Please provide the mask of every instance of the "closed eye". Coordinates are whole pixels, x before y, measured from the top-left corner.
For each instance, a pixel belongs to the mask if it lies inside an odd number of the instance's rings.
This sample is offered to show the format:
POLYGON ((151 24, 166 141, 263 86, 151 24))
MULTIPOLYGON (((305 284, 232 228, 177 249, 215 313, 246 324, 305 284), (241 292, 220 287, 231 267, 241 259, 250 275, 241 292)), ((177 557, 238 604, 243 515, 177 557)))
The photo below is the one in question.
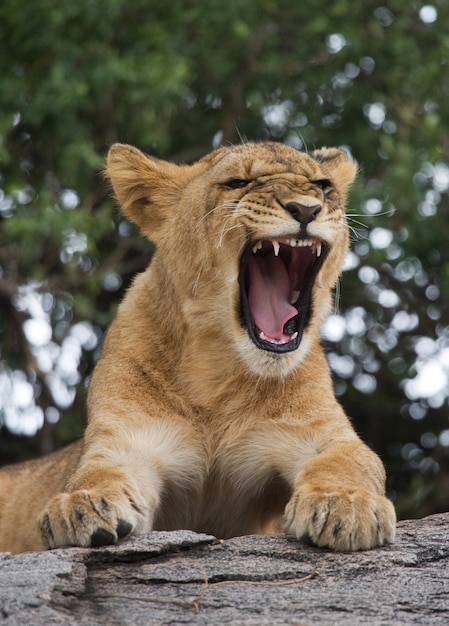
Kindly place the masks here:
POLYGON ((242 188, 248 185, 250 181, 242 179, 236 178, 228 180, 222 185, 230 189, 235 189, 242 188))
POLYGON ((321 179, 313 181, 313 184, 319 188, 325 193, 329 192, 335 188, 334 185, 330 179, 321 179))

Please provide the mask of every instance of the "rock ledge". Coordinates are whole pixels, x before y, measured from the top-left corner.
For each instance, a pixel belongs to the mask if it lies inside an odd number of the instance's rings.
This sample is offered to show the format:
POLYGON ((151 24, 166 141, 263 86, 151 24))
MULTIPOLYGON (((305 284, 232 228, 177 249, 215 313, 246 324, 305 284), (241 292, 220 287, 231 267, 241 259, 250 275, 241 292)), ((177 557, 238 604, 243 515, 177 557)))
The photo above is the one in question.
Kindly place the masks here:
POLYGON ((399 523, 397 539, 394 545, 366 552, 341 554, 313 548, 283 535, 241 537, 225 541, 187 531, 155 532, 126 541, 118 545, 93 550, 74 548, 18 555, 0 554, 0 621, 7 626, 49 626, 54 624, 92 626, 103 624, 124 626, 176 624, 218 625, 227 624, 267 625, 288 624, 299 626, 325 625, 360 626, 427 624, 437 626, 449 625, 449 513, 399 523))

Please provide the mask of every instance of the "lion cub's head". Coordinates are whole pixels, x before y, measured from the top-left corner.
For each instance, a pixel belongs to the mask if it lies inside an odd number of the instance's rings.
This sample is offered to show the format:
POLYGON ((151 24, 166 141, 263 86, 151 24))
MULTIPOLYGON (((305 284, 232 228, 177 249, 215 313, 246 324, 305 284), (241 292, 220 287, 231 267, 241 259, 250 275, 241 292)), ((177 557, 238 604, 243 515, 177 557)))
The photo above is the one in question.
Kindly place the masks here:
POLYGON ((107 172, 123 211, 158 248, 152 264, 158 264, 176 299, 173 306, 187 338, 197 349, 218 350, 222 356, 234 354, 253 374, 268 376, 285 376, 295 368, 318 338, 319 326, 329 311, 332 290, 339 275, 347 252, 349 239, 345 213, 346 194, 356 172, 356 166, 341 149, 325 148, 308 154, 278 143, 249 143, 235 147, 221 147, 191 166, 171 164, 145 155, 131 146, 115 144, 108 155, 107 172))

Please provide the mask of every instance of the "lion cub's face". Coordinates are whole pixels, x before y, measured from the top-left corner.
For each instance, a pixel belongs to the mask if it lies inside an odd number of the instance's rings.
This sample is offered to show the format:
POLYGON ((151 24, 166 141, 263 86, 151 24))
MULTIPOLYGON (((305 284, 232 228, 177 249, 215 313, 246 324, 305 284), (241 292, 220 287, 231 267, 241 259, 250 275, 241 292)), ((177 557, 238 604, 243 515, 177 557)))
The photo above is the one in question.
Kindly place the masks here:
POLYGON ((179 166, 147 157, 131 146, 114 145, 108 157, 108 171, 118 200, 125 214, 139 225, 145 235, 156 243, 161 257, 178 296, 184 323, 189 330, 218 341, 237 351, 250 370, 259 375, 284 376, 297 366, 316 337, 319 325, 329 309, 331 290, 339 275, 348 247, 348 233, 344 208, 347 190, 355 175, 355 165, 344 152, 336 149, 325 149, 306 154, 284 145, 275 143, 247 144, 232 148, 220 148, 191 166, 179 166))

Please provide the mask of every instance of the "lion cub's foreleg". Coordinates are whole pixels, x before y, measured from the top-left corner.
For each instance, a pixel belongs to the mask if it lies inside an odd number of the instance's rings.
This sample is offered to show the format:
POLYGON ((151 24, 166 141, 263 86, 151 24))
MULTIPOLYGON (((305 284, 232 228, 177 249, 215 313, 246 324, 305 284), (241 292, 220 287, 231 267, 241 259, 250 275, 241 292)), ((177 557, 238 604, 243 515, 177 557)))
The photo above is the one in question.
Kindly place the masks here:
POLYGON ((315 545, 340 550, 362 550, 384 545, 394 540, 396 519, 393 505, 384 495, 385 474, 380 459, 358 439, 337 442, 305 465, 297 478, 293 493, 285 512, 285 525, 287 530, 299 538, 308 537, 315 545))
POLYGON ((147 493, 146 498, 127 472, 98 464, 97 466, 85 465, 78 471, 67 492, 59 494, 50 501, 40 516, 40 525, 42 537, 45 547, 52 548, 63 546, 99 546, 113 543, 132 532, 143 532, 151 527, 152 516, 158 502, 158 474, 148 477, 154 484, 152 496, 147 493))
POLYGON ((202 480, 201 472, 202 460, 199 448, 190 442, 188 435, 169 423, 150 422, 146 428, 132 429, 129 424, 126 428, 118 428, 112 436, 96 432, 91 445, 87 436, 86 449, 78 469, 70 480, 64 492, 54 497, 41 513, 39 521, 43 543, 48 548, 71 545, 85 547, 112 544, 131 533, 136 534, 151 530, 155 513, 160 502, 163 486, 174 482, 181 488, 189 489, 192 484, 200 485, 202 480))

